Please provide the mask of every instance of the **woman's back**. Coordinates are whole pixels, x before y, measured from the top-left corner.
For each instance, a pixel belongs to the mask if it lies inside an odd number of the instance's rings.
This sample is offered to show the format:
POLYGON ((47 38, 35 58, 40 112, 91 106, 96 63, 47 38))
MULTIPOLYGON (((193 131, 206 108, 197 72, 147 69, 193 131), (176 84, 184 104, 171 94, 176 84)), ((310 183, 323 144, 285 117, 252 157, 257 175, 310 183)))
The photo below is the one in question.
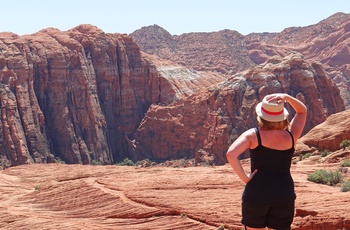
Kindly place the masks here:
MULTIPOLYGON (((250 148, 251 168, 252 172, 256 170, 261 171, 265 171, 277 173, 284 172, 290 172, 291 161, 294 153, 294 139, 292 135, 289 131, 285 130, 278 130, 282 132, 274 132, 280 134, 280 137, 271 141, 267 137, 268 146, 264 145, 261 138, 262 134, 260 129, 255 128, 256 137, 257 137, 258 144, 255 148, 251 149, 250 148), (273 142, 276 142, 280 148, 274 148, 273 142)), ((265 136, 267 133, 265 131, 265 136)))
MULTIPOLYGON (((283 132, 275 132, 276 134, 280 133, 286 140, 280 142, 287 142, 282 145, 283 147, 289 141, 289 148, 280 150, 266 147, 261 142, 259 129, 255 129, 257 137, 259 143, 257 147, 253 149, 250 149, 251 167, 251 171, 257 170, 257 172, 250 182, 246 186, 245 190, 243 194, 243 199, 247 201, 262 202, 276 202, 287 201, 295 199, 294 186, 293 180, 290 174, 291 159, 292 159, 294 152, 294 141, 291 133, 286 130, 279 130, 283 132), (285 132, 288 136, 284 137, 285 132)), ((279 138, 275 139, 278 144, 278 139, 279 138)))
MULTIPOLYGON (((280 150, 284 150, 292 148, 294 144, 290 134, 292 134, 285 130, 269 130, 261 129, 260 127, 259 132, 261 140, 261 144, 266 147, 272 149, 280 150)), ((251 150, 258 146, 258 138, 256 135, 255 141, 253 138, 253 142, 251 146, 251 150)))

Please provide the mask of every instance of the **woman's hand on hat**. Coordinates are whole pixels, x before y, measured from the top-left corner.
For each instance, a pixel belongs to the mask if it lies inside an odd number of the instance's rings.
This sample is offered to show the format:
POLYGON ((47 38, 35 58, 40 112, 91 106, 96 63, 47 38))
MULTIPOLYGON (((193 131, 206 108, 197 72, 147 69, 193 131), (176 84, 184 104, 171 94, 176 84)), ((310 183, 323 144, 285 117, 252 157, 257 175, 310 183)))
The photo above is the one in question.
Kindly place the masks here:
POLYGON ((277 93, 275 94, 271 94, 266 96, 266 100, 270 102, 271 101, 277 101, 278 104, 286 102, 288 95, 284 93, 277 93))

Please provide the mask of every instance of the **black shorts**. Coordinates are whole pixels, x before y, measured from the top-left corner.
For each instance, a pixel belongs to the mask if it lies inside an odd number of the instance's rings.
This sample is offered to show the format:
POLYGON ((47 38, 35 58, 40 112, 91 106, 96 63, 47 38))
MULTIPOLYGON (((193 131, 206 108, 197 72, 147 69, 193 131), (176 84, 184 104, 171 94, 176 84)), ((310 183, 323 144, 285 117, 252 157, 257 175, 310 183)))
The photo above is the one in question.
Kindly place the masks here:
POLYGON ((242 224, 248 227, 257 228, 263 228, 267 227, 280 230, 289 230, 294 218, 294 200, 286 202, 270 203, 259 203, 243 201, 242 204, 242 224))

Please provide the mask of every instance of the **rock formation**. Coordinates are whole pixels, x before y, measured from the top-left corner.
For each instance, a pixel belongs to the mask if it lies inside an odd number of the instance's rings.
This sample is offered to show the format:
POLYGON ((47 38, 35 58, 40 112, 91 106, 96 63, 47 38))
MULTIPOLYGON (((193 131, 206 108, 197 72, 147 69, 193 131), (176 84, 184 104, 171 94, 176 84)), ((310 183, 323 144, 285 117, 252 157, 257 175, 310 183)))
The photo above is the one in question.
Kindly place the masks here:
POLYGON ((147 53, 156 55, 163 59, 170 60, 180 64, 181 65, 198 70, 215 71, 226 74, 227 73, 235 73, 239 72, 255 65, 246 54, 246 50, 244 42, 244 36, 235 31, 226 30, 218 32, 208 33, 190 33, 177 36, 171 36, 166 30, 156 25, 148 27, 144 27, 130 34, 143 51, 147 53))
POLYGON ((159 102, 158 77, 156 69, 142 58, 139 48, 128 35, 106 34, 97 28, 86 25, 82 25, 64 33, 55 29, 46 29, 32 35, 19 36, 4 33, 0 35, 1 47, 0 66, 2 114, 3 125, 1 130, 2 152, 15 164, 20 164, 34 162, 53 162, 56 156, 69 163, 80 163, 87 164, 94 160, 104 163, 111 163, 120 156, 126 155, 127 135, 133 132, 150 104, 159 102))
MULTIPOLYGON (((311 128, 323 122, 330 115, 344 110, 344 104, 338 89, 327 76, 321 65, 315 62, 308 62, 299 54, 293 53, 283 58, 275 57, 260 65, 245 72, 240 73, 225 81, 212 86, 205 90, 201 90, 186 98, 168 106, 152 105, 133 136, 136 154, 145 158, 163 159, 192 158, 203 151, 215 157, 215 162, 221 164, 226 162, 225 155, 228 145, 247 129, 257 125, 254 107, 266 94, 277 92, 285 92, 297 97, 308 106, 308 120, 304 132, 308 132, 311 128)), ((291 117, 294 111, 290 110, 291 117)))
POLYGON ((148 53, 157 55, 162 58, 174 61, 191 68, 198 70, 214 70, 224 74, 233 75, 239 72, 265 62, 270 58, 277 55, 283 57, 294 51, 302 54, 307 59, 312 59, 321 63, 324 67, 328 75, 341 91, 341 95, 345 103, 346 108, 350 108, 350 68, 350 52, 348 48, 350 37, 350 14, 338 13, 314 25, 303 27, 295 27, 287 28, 279 33, 254 33, 244 36, 235 31, 227 30, 208 33, 190 33, 171 36, 168 32, 156 25, 141 28, 130 34, 143 51, 148 53))
POLYGON ((20 36, 10 33, 0 33, 0 92, 1 110, 0 143, 1 155, 5 156, 14 165, 29 163, 46 163, 62 160, 68 163, 88 164, 94 161, 106 164, 110 164, 129 156, 132 143, 129 138, 134 132, 151 104, 167 104, 189 95, 200 88, 222 81, 224 77, 214 73, 200 73, 169 62, 164 67, 159 60, 157 68, 151 61, 156 58, 143 53, 128 35, 107 34, 92 25, 81 25, 65 32, 50 28, 31 35, 20 36))
POLYGON ((325 122, 318 125, 313 128, 305 135, 300 139, 301 143, 306 145, 310 148, 303 151, 305 152, 313 152, 312 147, 316 148, 319 151, 327 151, 332 152, 338 150, 342 141, 346 140, 350 140, 350 110, 345 110, 345 111, 330 115, 325 122))

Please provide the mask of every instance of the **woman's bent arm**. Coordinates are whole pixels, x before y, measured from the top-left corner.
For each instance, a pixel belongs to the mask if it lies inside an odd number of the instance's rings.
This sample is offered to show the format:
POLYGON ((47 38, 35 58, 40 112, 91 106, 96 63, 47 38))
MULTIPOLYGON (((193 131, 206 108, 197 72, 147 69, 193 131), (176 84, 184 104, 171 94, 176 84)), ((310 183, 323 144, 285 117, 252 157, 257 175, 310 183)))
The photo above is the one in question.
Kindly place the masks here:
POLYGON ((248 176, 245 172, 238 158, 241 154, 249 148, 251 144, 249 137, 250 134, 251 136, 252 130, 248 130, 239 136, 232 144, 229 148, 226 154, 227 159, 229 163, 236 173, 244 183, 248 183, 253 176, 257 172, 255 171, 248 176))

